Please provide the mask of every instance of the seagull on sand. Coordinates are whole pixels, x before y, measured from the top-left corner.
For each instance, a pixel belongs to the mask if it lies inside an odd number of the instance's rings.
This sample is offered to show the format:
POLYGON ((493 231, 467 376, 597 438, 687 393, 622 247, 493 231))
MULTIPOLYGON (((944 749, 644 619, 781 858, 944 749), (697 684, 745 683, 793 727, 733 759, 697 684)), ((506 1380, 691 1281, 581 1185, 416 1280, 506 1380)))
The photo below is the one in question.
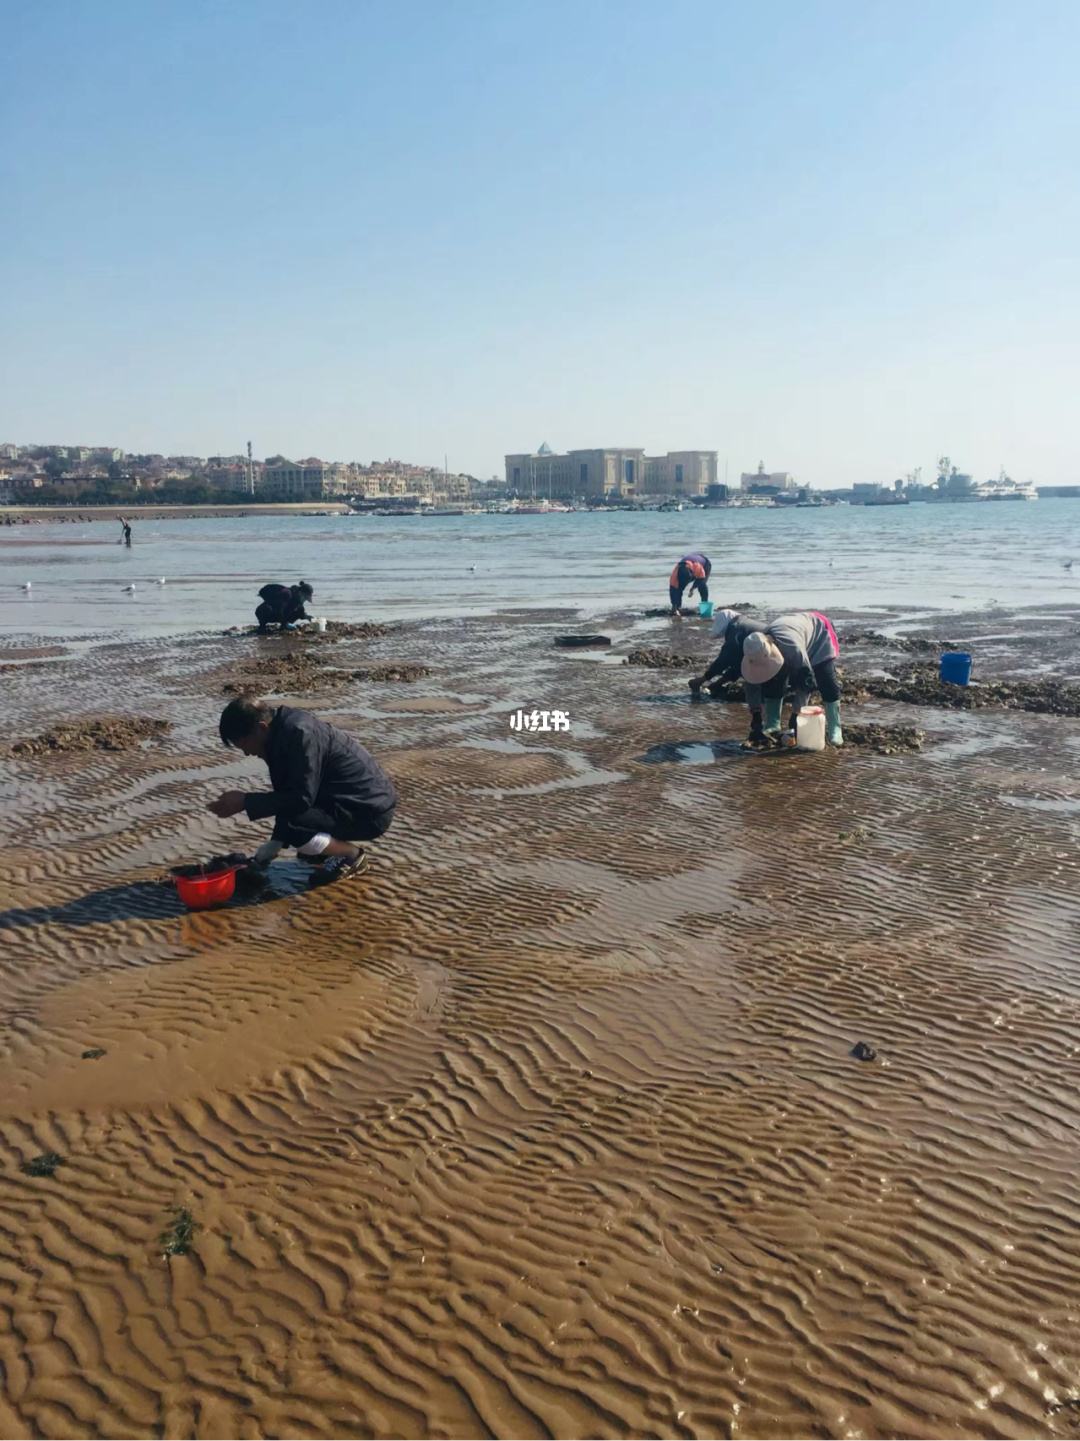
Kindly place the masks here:
POLYGON ((22 590, 29 592, 32 588, 32 582, 28 581, 22 584, 22 590))
MULTIPOLYGON (((1071 570, 1073 566, 1073 562, 1070 558, 1070 560, 1064 562, 1064 568, 1067 570, 1071 570)), ((29 588, 28 586, 24 588, 29 588)))
POLYGON ((159 577, 156 583, 160 586, 164 586, 166 583, 166 577, 159 577))
POLYGON ((128 594, 134 594, 136 591, 136 585, 137 584, 133 583, 128 586, 123 588, 123 593, 128 594))

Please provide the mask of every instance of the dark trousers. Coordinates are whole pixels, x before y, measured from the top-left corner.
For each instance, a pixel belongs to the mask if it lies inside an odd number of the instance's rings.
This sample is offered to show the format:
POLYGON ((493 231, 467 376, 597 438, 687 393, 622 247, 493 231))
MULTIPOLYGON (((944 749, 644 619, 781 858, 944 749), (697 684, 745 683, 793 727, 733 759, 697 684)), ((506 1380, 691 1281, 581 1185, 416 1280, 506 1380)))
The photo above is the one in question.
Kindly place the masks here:
MULTIPOLYGON (((669 597, 671 606, 675 609, 681 608, 684 587, 669 586, 669 597)), ((701 601, 708 601, 708 586, 706 581, 697 581, 696 588, 701 601)))
MULTIPOLYGON (((841 688, 836 669, 835 657, 813 667, 817 687, 824 703, 839 701, 841 694, 841 688)), ((765 697, 771 699, 783 698, 789 688, 790 678, 786 665, 773 680, 762 685, 762 692, 765 697)))
POLYGON ((271 624, 278 624, 285 625, 285 611, 268 601, 263 601, 257 608, 255 614, 256 620, 261 629, 271 624))
POLYGON ((275 828, 275 838, 290 846, 298 848, 311 840, 315 834, 328 833, 333 839, 353 842, 370 841, 384 834, 392 822, 395 810, 377 811, 367 807, 347 809, 336 807, 331 811, 313 807, 279 823, 275 828))

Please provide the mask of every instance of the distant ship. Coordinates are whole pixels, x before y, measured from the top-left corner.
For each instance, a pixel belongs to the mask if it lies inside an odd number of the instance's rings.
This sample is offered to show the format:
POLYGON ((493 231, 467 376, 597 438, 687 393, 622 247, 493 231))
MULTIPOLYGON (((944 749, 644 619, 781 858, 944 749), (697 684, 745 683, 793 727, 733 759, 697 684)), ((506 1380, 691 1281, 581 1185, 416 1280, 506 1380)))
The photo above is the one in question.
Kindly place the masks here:
POLYGON ((905 506, 910 504, 909 498, 905 495, 895 491, 883 490, 876 495, 865 500, 861 503, 866 507, 879 506, 905 506))
POLYGON ((938 465, 937 491, 930 497, 935 501, 946 502, 1033 501, 1040 497, 1033 481, 1015 482, 1002 468, 997 479, 976 483, 970 474, 958 472, 947 457, 942 457, 938 465))
POLYGON ((981 483, 975 487, 975 499, 988 501, 1017 500, 1034 501, 1039 499, 1038 492, 1032 481, 1018 482, 1013 480, 1002 469, 997 480, 989 480, 981 483))
POLYGON ((509 513, 525 515, 560 513, 565 513, 571 508, 564 504, 545 499, 527 504, 513 501, 507 509, 509 513))

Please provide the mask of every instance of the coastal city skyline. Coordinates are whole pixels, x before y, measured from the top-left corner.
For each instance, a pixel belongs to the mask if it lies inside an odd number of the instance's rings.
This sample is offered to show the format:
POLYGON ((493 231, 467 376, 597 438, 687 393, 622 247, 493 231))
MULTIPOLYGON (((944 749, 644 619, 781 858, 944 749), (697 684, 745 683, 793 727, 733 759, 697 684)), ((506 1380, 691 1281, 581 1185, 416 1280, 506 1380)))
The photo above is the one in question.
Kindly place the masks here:
POLYGON ((680 449, 649 456, 642 447, 576 448, 560 454, 544 441, 533 450, 506 454, 502 476, 480 477, 450 469, 446 457, 442 468, 398 459, 329 461, 314 455, 294 459, 279 455, 258 458, 250 441, 243 452, 209 456, 130 453, 117 446, 20 445, 0 442, 0 505, 128 503, 203 503, 214 500, 278 503, 330 500, 475 506, 498 499, 641 505, 648 507, 663 501, 701 504, 758 503, 789 504, 841 500, 873 506, 939 499, 1037 499, 1040 493, 1063 498, 1080 495, 1080 486, 1036 486, 1033 480, 1011 478, 1003 465, 996 476, 981 479, 939 455, 933 480, 917 465, 892 481, 864 480, 847 487, 814 488, 788 469, 768 469, 761 459, 755 468, 731 473, 716 449, 680 449))
POLYGON ((1032 11, 996 0, 916 7, 817 5, 771 14, 689 0, 671 5, 473 7, 320 5, 318 24, 279 0, 180 10, 122 0, 91 9, 51 2, 8 16, 9 69, 0 108, 11 145, 3 162, 8 205, 28 223, 6 227, 0 249, 7 284, 0 326, 0 434, 120 437, 129 451, 214 454, 253 434, 269 456, 406 454, 481 477, 501 472, 502 457, 543 436, 553 445, 719 445, 734 469, 771 455, 817 489, 898 476, 945 444, 981 477, 1005 465, 1042 485, 1075 484, 1079 435, 1071 384, 1078 295, 1071 243, 1080 215, 1072 174, 1079 120, 1070 61, 1080 39, 1080 8, 1049 0, 1032 11), (582 87, 561 84, 581 53, 602 57, 582 87))

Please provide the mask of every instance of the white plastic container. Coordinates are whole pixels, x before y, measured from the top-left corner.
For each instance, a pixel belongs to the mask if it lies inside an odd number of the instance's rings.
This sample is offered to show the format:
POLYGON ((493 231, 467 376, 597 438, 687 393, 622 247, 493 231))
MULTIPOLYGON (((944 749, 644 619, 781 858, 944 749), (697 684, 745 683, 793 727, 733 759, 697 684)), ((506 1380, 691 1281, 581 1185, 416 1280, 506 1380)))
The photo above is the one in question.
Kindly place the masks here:
POLYGON ((327 628, 327 618, 323 617, 319 617, 316 622, 318 631, 321 633, 325 633, 327 628))
POLYGON ((819 706, 806 706, 801 709, 796 719, 796 744, 799 749, 807 751, 823 751, 825 747, 826 728, 824 710, 819 706))

